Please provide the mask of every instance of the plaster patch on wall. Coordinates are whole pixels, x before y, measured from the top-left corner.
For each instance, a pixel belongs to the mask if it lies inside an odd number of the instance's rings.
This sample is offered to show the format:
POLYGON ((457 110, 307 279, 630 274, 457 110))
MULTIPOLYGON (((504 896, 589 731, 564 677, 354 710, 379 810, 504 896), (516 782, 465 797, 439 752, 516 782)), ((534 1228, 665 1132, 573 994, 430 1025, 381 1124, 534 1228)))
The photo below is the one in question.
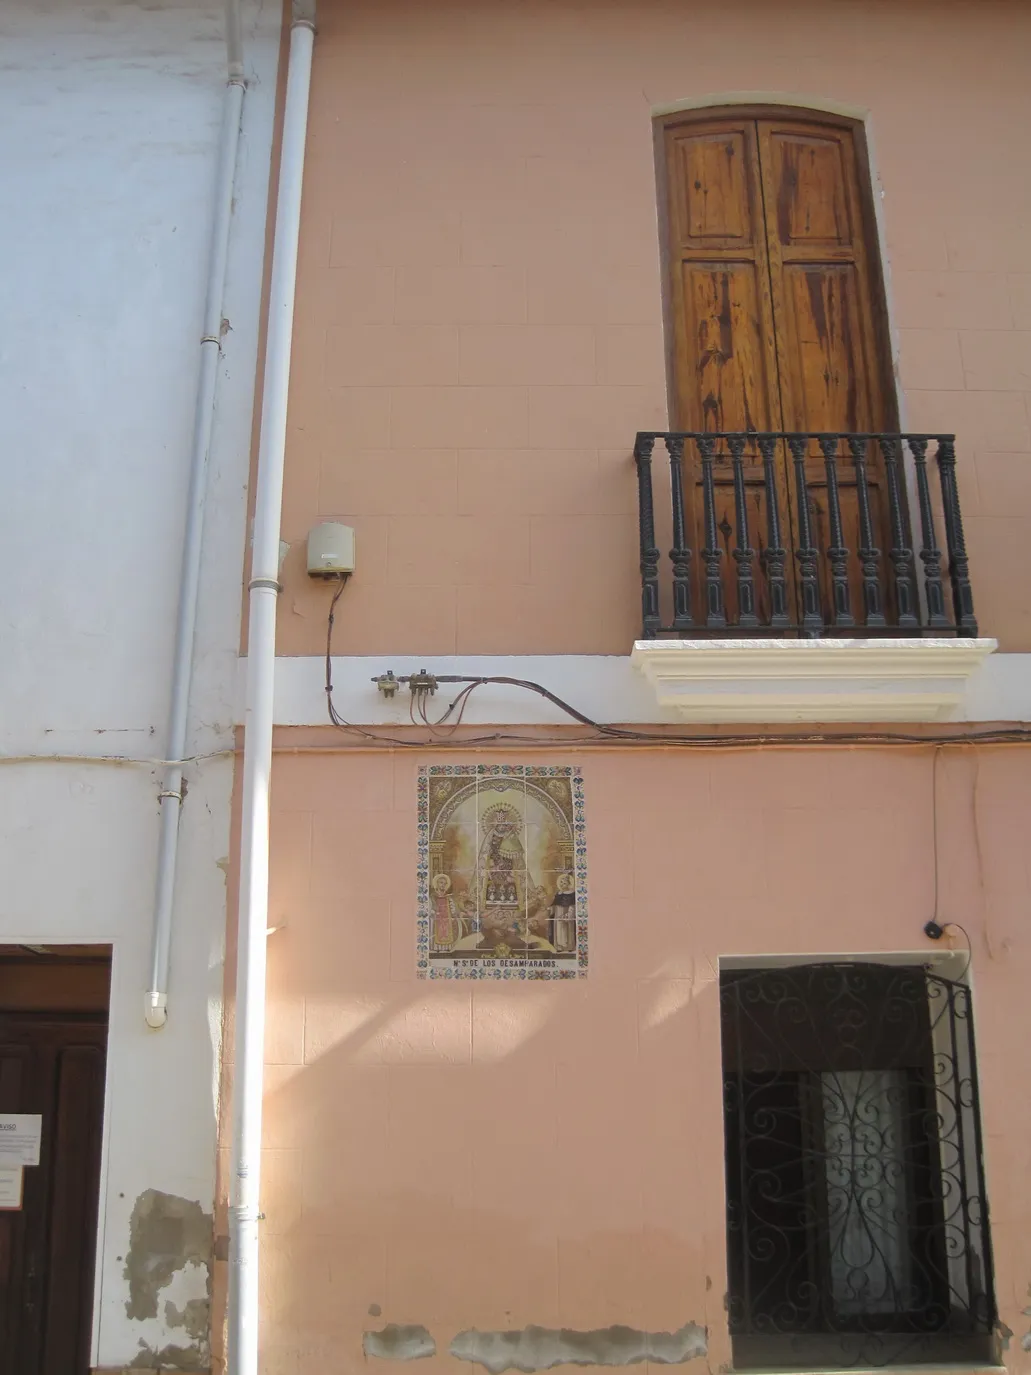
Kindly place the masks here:
POLYGON ((140 1350, 131 1363, 132 1367, 196 1370, 209 1364, 209 1346, 213 1220, 198 1202, 148 1189, 136 1199, 130 1222, 130 1240, 123 1271, 130 1293, 124 1309, 129 1320, 150 1325, 159 1320, 139 1343, 140 1350))
POLYGON ((363 1335, 363 1349, 366 1356, 392 1360, 411 1360, 431 1357, 436 1354, 436 1342, 426 1327, 418 1324, 400 1324, 388 1323, 380 1331, 366 1331, 363 1335))
POLYGON ((451 1343, 450 1352, 456 1359, 480 1363, 493 1375, 513 1369, 528 1375, 564 1364, 583 1366, 626 1366, 647 1361, 657 1365, 682 1364, 707 1354, 706 1330, 690 1320, 679 1331, 650 1333, 619 1325, 590 1331, 558 1330, 529 1326, 519 1331, 482 1332, 472 1329, 459 1333, 451 1343))

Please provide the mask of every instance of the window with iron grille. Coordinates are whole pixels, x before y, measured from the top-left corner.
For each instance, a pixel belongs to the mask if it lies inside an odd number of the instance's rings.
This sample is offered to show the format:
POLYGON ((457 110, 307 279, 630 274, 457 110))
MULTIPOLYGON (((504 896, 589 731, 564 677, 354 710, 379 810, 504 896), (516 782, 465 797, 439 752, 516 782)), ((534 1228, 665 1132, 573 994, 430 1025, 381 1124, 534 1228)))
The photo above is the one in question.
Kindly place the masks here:
POLYGON ((995 1316, 970 999, 967 987, 917 968, 849 962, 722 973, 721 997, 728 1224, 728 1308, 735 1368, 820 1369, 939 1362, 990 1362, 995 1316))

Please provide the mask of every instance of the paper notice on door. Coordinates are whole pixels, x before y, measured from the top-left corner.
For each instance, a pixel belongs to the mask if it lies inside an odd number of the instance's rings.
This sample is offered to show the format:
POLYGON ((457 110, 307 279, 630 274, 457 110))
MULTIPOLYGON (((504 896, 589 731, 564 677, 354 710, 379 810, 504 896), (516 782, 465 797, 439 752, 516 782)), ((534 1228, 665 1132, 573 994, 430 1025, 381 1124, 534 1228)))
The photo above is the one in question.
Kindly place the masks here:
POLYGON ((20 1164, 16 1166, 0 1166, 0 1210, 19 1210, 22 1206, 23 1182, 23 1168, 20 1164))
POLYGON ((40 1158, 42 1115, 23 1115, 0 1115, 0 1168, 20 1166, 38 1166, 40 1158))

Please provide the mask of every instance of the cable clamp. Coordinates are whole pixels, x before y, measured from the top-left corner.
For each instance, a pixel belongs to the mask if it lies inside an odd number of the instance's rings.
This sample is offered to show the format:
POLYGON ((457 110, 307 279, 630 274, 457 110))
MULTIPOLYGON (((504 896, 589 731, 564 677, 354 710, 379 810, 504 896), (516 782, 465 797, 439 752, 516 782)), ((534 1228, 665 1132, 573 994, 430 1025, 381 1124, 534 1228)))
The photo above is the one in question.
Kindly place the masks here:
POLYGON ((414 694, 418 692, 426 692, 432 695, 437 691, 438 681, 436 677, 423 668, 417 673, 410 675, 408 681, 410 691, 414 694))

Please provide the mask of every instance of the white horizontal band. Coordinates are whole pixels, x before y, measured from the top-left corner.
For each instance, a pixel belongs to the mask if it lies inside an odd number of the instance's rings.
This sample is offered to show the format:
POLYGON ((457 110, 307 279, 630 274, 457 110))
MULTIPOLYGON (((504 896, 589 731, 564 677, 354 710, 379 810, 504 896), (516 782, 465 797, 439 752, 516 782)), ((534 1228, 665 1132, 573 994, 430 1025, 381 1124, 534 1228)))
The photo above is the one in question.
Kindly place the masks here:
MULTIPOLYGON (((678 709, 660 706, 650 684, 627 656, 556 655, 552 656, 413 656, 383 655, 333 658, 334 705, 341 718, 358 725, 410 725, 410 693, 403 686, 391 700, 381 696, 372 679, 391 670, 400 677, 425 669, 435 675, 504 676, 536 681, 595 721, 624 724, 683 723, 678 709)), ((960 704, 946 719, 969 722, 1031 722, 1031 654, 994 653, 975 669, 967 682, 960 704)), ((275 723, 286 727, 327 724, 324 657, 277 657, 275 681, 275 723)), ((551 725, 574 724, 561 710, 533 692, 509 686, 487 685, 472 692, 463 717, 465 725, 551 725)), ((461 685, 442 685, 427 707, 432 720, 439 716, 461 685)), ((241 660, 236 705, 236 723, 243 722, 243 676, 247 661, 241 660)))

